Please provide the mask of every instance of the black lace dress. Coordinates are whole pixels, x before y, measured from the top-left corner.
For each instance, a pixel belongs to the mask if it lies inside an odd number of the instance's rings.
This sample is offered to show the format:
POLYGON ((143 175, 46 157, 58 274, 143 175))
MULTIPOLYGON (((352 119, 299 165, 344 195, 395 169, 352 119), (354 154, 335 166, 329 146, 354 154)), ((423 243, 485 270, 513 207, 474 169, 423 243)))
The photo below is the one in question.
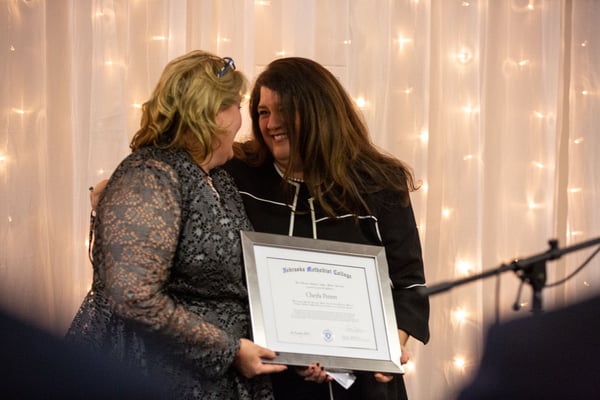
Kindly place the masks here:
POLYGON ((67 334, 67 340, 95 348, 142 372, 165 379, 169 386, 170 399, 271 399, 269 377, 261 376, 249 380, 240 375, 232 365, 241 337, 249 337, 249 310, 244 278, 239 231, 251 229, 238 193, 231 178, 222 169, 214 169, 211 174, 215 190, 208 184, 201 170, 184 151, 172 151, 144 148, 134 152, 123 161, 111 177, 98 206, 93 251, 94 274, 92 288, 78 312, 67 334))

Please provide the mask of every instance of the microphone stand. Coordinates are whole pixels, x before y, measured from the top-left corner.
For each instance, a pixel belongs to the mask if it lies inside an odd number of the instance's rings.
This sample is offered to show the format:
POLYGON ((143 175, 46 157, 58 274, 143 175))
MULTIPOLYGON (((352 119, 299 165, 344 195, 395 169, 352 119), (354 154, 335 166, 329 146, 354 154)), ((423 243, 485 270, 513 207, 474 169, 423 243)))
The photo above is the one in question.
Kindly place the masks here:
POLYGON ((444 282, 428 287, 422 287, 417 289, 418 293, 424 296, 428 296, 447 291, 453 288, 473 281, 482 279, 511 270, 516 272, 522 280, 527 282, 531 285, 533 294, 532 311, 539 314, 542 310, 542 291, 546 282, 546 261, 560 258, 564 254, 592 246, 600 243, 600 237, 560 249, 558 245, 558 241, 554 239, 548 241, 550 248, 546 251, 530 257, 522 259, 516 259, 508 264, 502 264, 498 267, 475 275, 453 281, 444 282))

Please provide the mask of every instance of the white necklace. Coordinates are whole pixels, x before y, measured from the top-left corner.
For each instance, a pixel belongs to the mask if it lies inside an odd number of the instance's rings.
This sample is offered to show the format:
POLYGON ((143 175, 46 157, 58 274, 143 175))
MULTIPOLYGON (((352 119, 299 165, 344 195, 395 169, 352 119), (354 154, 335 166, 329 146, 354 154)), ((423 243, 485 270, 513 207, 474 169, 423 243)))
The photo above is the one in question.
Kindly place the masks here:
MULTIPOLYGON (((289 177, 287 179, 295 182, 302 183, 305 181, 301 178, 289 177)), ((284 173, 283 173, 275 162, 273 164, 275 168, 278 173, 282 178, 284 177, 284 173)))

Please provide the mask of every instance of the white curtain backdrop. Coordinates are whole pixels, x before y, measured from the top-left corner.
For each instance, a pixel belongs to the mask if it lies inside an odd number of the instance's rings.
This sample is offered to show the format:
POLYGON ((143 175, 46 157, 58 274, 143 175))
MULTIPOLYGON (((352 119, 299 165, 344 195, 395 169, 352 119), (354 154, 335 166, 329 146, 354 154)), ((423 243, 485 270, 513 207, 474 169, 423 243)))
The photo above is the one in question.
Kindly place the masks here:
MULTIPOLYGON (((75 0, 0 0, 0 299, 2 306, 62 335, 91 284, 91 266, 87 258, 89 210, 88 187, 107 177, 129 150, 128 143, 139 123, 140 109, 167 61, 192 49, 203 49, 232 58, 251 80, 269 61, 282 56, 306 56, 323 63, 338 77, 359 104, 377 145, 411 165, 423 186, 412 196, 423 245, 426 275, 430 285, 471 276, 547 250, 549 239, 556 238, 561 248, 600 237, 600 2, 593 0, 75 0)), ((412 357, 406 376, 409 394, 414 399, 448 399, 471 376, 480 357, 484 334, 490 322, 531 314, 532 295, 528 284, 517 299, 519 279, 512 271, 464 285, 431 297, 431 341, 426 347, 413 340, 408 344, 412 357), (523 305, 520 311, 513 311, 515 301, 523 305)), ((543 306, 546 311, 600 293, 600 258, 596 258, 567 283, 543 290, 543 306)), ((598 246, 572 252, 547 264, 549 284, 569 276, 598 246)), ((250 127, 246 115, 240 136, 246 135, 250 127)))

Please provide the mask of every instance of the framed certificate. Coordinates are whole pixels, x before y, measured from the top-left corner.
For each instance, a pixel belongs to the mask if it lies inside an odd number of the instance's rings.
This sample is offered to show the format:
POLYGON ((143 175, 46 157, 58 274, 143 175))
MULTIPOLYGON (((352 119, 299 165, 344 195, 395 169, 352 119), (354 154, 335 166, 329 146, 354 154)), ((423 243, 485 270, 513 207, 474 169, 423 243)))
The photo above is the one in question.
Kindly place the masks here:
POLYGON ((390 282, 384 247, 253 232, 242 231, 241 236, 244 256, 254 342, 278 353, 277 359, 268 362, 292 365, 308 365, 317 361, 329 370, 343 369, 397 373, 404 373, 400 361, 401 350, 392 300, 390 282))

